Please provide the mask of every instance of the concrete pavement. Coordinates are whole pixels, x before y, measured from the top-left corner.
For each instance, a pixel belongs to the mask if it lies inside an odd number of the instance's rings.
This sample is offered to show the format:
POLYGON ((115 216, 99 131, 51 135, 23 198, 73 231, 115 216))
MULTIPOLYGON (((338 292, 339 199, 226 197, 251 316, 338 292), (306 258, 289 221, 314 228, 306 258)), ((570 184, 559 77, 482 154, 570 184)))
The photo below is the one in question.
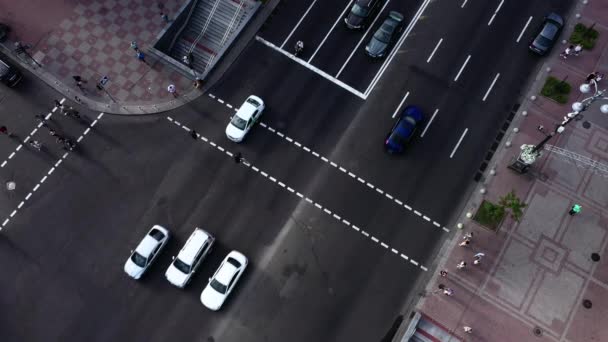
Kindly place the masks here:
MULTIPOLYGON (((564 47, 560 43, 556 46, 533 85, 530 94, 538 96, 523 103, 511 127, 518 127, 518 132, 509 131, 505 140, 512 143, 511 147, 502 146, 464 209, 460 219, 465 227, 442 250, 436 276, 429 284, 416 309, 422 316, 419 333, 430 341, 608 341, 608 327, 603 323, 608 306, 608 267, 605 262, 608 224, 608 173, 600 170, 608 165, 608 116, 599 113, 599 104, 594 104, 584 114, 584 118, 567 126, 566 131, 548 142, 559 148, 556 152, 547 152, 534 166, 534 175, 518 175, 506 167, 517 155, 521 144, 537 144, 544 136, 535 129, 540 124, 551 129, 570 110, 571 103, 587 96, 579 93, 578 88, 590 71, 608 73, 608 5, 600 1, 591 1, 585 5, 579 4, 574 12, 582 14, 580 18, 571 17, 561 38, 567 40, 574 25, 579 21, 587 25, 594 23, 601 35, 594 49, 563 61, 558 55, 564 47), (507 218, 496 233, 466 218, 465 212, 475 213, 483 199, 495 202, 512 189, 527 205, 520 223, 507 218), (561 105, 539 95, 540 89, 548 75, 567 80, 573 87, 567 104, 561 105), (460 248, 458 244, 466 232, 474 232, 470 246, 460 248), (567 214, 574 202, 582 205, 583 211, 574 217, 567 214), (452 288, 455 294, 451 298, 437 291, 439 284, 452 288), (479 265, 473 265, 473 255, 479 252, 486 253, 479 265), (456 266, 462 259, 468 263, 466 268, 457 271, 456 266), (593 168, 579 156, 587 157, 598 163, 593 168), (473 327, 472 334, 465 334, 463 326, 473 327), (440 277, 438 273, 443 269, 448 271, 448 277, 440 277), (491 167, 497 171, 494 177, 488 173, 491 167)), ((601 81, 601 88, 606 87, 606 81, 601 81)))

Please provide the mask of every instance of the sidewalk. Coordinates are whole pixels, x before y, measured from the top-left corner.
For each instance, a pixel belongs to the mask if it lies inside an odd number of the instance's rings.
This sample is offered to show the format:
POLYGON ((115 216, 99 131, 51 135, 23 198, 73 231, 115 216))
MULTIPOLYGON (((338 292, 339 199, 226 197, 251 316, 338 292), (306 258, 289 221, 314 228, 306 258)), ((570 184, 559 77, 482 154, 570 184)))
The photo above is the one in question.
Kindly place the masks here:
MULTIPOLYGON (((578 11, 580 19, 571 18, 561 38, 566 40, 578 20, 587 25, 594 23, 601 35, 594 49, 564 60, 558 56, 565 46, 558 43, 532 89, 537 98, 525 100, 485 175, 485 179, 479 183, 460 218, 465 228, 442 250, 446 252, 436 271, 448 270, 447 278, 434 275, 416 309, 426 321, 435 325, 421 333, 427 341, 608 341, 608 327, 605 318, 608 313, 608 254, 606 250, 608 226, 608 173, 592 169, 570 158, 546 151, 533 167, 541 176, 519 175, 507 168, 519 151, 521 144, 537 144, 544 136, 535 129, 540 124, 550 129, 571 110, 571 104, 586 97, 577 90, 589 72, 596 71, 608 74, 608 2, 591 0, 578 11), (483 199, 495 202, 513 189, 527 205, 520 223, 507 217, 497 232, 493 232, 466 218, 465 212, 475 213, 483 199), (549 74, 562 80, 565 76, 573 88, 567 104, 560 105, 539 95, 540 87, 549 74), (458 246, 464 234, 474 232, 470 245, 463 247, 458 246), (452 288, 455 293, 450 297, 437 291, 439 284, 452 288), (567 214, 574 202, 582 205, 582 212, 573 216, 567 214), (473 264, 473 254, 486 253, 478 266, 473 264), (468 265, 459 271, 455 266, 463 259, 468 265), (472 334, 465 334, 462 326, 473 327, 472 334), (487 172, 493 167, 497 171, 494 176, 487 172), (512 146, 506 148, 505 141, 512 141, 512 146), (592 305, 587 309, 582 302, 592 305)), ((550 140, 550 144, 608 165, 608 115, 600 113, 599 106, 607 101, 597 101, 585 112, 582 120, 570 123, 564 132, 550 140)), ((608 87, 608 79, 600 82, 601 89, 608 87)))
MULTIPOLYGON (((12 42, 20 41, 24 44, 31 44, 30 54, 41 64, 42 68, 35 68, 34 73, 56 88, 72 101, 77 97, 89 107, 108 112, 156 112, 168 107, 174 107, 179 104, 167 90, 168 84, 174 84, 180 95, 193 91, 192 82, 164 65, 155 61, 152 56, 146 54, 146 64, 138 60, 135 52, 130 46, 131 41, 136 41, 141 51, 145 52, 160 32, 170 25, 161 18, 161 11, 172 19, 186 2, 175 0, 149 1, 145 0, 80 0, 76 2, 60 0, 34 0, 28 1, 0 0, 3 15, 0 20, 13 28, 8 41, 4 43, 6 54, 15 59, 12 42), (107 92, 98 90, 95 85, 104 75, 111 79, 106 87, 107 92), (87 83, 83 84, 84 92, 77 88, 73 75, 80 75, 87 83)), ((23 57, 21 62, 28 62, 23 57)))

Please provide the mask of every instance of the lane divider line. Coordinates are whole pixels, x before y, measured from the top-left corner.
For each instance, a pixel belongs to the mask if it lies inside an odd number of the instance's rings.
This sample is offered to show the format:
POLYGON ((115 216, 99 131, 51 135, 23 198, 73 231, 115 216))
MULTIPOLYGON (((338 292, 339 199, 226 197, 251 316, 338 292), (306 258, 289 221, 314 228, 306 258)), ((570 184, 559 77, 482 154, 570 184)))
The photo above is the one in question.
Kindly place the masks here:
MULTIPOLYGON (((395 203, 399 206, 411 211, 412 208, 386 191, 379 189, 369 182, 345 168, 313 150, 305 145, 298 143, 295 140, 287 141, 301 149, 309 153, 343 172, 348 174, 349 176, 363 184, 365 184, 373 190, 376 189, 377 192, 395 203)), ((266 123, 260 121, 259 125, 264 128, 282 138, 286 140, 288 136, 272 127, 266 123)), ((437 108, 427 124, 421 136, 422 137, 434 119, 438 112, 437 108)), ((439 225, 434 225, 443 230, 444 232, 449 233, 450 231, 447 227, 439 225)), ((203 136, 200 137, 207 143, 207 138, 203 136)), ((404 96, 403 101, 407 98, 409 92, 404 96)), ((213 99, 219 99, 214 94, 213 99)), ((179 122, 175 121, 177 125, 181 125, 179 122)), ((211 142, 211 143, 215 148, 215 143, 211 142)))
MULTIPOLYGON (((379 244, 386 249, 391 250, 394 255, 399 255, 406 260, 408 259, 405 255, 401 253, 396 249, 390 246, 376 237, 361 229, 330 210, 319 203, 305 196, 305 201, 311 204, 315 207, 345 226, 350 227, 354 230, 361 233, 364 236, 379 244)), ((273 180, 273 183, 286 185, 275 178, 269 175, 258 167, 256 167, 249 162, 243 160, 239 164, 269 179, 273 180)), ((202 139, 202 135, 197 133, 198 138, 202 141, 204 141, 211 146, 215 148, 222 153, 229 154, 227 149, 220 150, 221 145, 215 144, 211 145, 211 141, 206 141, 202 139)), ((171 117, 167 117, 167 120, 172 123, 177 127, 181 127, 185 130, 190 131, 188 127, 179 123, 171 117)), ((410 263, 424 271, 428 271, 428 268, 409 258, 410 263)), ((290 191, 289 193, 295 193, 290 191)), ((284 190, 285 186, 282 187, 284 190)))
MULTIPOLYGON (((65 160, 70 155, 70 151, 66 151, 55 164, 41 179, 34 187, 31 192, 28 193, 25 198, 10 215, 11 216, 5 219, 0 227, 0 232, 4 229, 10 221, 10 220, 23 206, 40 187, 48 178, 54 171, 61 162, 65 160)), ((96 121, 100 119, 105 115, 102 111, 97 117, 96 121)), ((85 136, 82 134, 79 138, 79 139, 85 136)))

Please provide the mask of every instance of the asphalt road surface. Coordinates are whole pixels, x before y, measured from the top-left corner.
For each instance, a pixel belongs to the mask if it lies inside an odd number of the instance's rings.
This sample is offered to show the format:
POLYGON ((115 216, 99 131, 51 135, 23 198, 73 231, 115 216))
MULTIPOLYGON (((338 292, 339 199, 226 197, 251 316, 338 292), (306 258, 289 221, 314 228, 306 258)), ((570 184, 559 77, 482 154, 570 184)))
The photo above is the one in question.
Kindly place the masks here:
POLYGON ((2 115, 19 137, 2 140, 0 151, 6 160, 0 169, 3 181, 14 181, 18 186, 1 198, 0 264, 5 273, 0 282, 0 329, 3 341, 157 341, 178 340, 217 341, 380 341, 400 314, 408 315, 406 304, 416 296, 415 282, 431 273, 438 245, 452 233, 453 217, 497 133, 524 90, 523 86, 543 60, 527 53, 527 42, 547 11, 567 12, 571 1, 503 2, 466 2, 388 2, 370 33, 389 10, 398 10, 410 20, 417 18, 397 43, 394 54, 381 61, 368 61, 363 52, 365 40, 355 49, 365 32, 349 32, 339 20, 347 2, 284 2, 258 36, 276 48, 254 40, 218 84, 199 100, 172 112, 142 117, 118 117, 83 111, 84 120, 75 120, 51 111, 55 94, 28 75, 23 88, 2 91, 2 115), (216 246, 185 291, 174 288, 163 278, 166 268, 196 225, 206 229, 217 237, 216 246), (242 252, 251 260, 248 269, 221 312, 211 312, 200 304, 199 294, 223 257, 233 248, 242 252), (169 244, 143 279, 136 281, 127 278, 121 268, 132 249, 154 223, 165 226, 173 233, 169 244), (381 147, 400 105, 417 104, 425 111, 426 119, 404 156, 388 156, 381 147), (251 93, 262 97, 268 106, 259 124, 239 146, 225 139, 224 129, 235 108, 251 93), (69 137, 83 137, 76 149, 66 155, 42 127, 32 134, 44 143, 44 151, 16 148, 38 124, 31 113, 52 114, 48 124, 69 137), (294 39, 305 39, 306 49, 300 61, 288 57, 294 39), (230 154, 241 152, 247 161, 236 164, 230 154), (192 139, 189 129, 195 129, 202 138, 192 139))

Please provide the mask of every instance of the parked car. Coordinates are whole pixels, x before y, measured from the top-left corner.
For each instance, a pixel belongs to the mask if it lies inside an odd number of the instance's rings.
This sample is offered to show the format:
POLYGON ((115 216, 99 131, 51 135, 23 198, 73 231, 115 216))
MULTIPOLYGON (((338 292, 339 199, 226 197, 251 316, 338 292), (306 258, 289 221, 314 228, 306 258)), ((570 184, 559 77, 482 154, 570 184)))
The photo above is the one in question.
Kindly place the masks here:
POLYGON ((371 38, 365 49, 366 53, 371 57, 377 58, 385 56, 403 28, 403 22, 404 18, 403 15, 395 11, 391 11, 383 23, 374 34, 371 38))
POLYGON ((211 250, 215 239, 207 232, 200 228, 196 228, 190 236, 176 257, 173 257, 173 261, 169 266, 165 274, 167 280, 172 284, 180 288, 184 287, 188 284, 198 267, 211 250))
POLYGON ((365 28, 370 20, 375 16, 382 6, 385 0, 356 0, 344 21, 346 26, 350 29, 360 29, 365 28))
POLYGON ((248 261, 246 257, 242 253, 233 250, 226 256, 213 276, 209 279, 209 283, 202 292, 200 298, 203 305, 210 309, 215 311, 219 310, 233 289, 246 268, 248 261))
POLYGON ((539 55, 544 55, 550 50, 557 40, 562 29, 564 25, 564 21, 562 17, 555 13, 549 13, 545 18, 543 23, 534 38, 529 45, 529 50, 539 55))
POLYGON ((165 228, 159 225, 154 225, 138 245, 126 262, 124 266, 124 271, 131 277, 135 279, 140 279, 143 274, 144 274, 166 244, 169 238, 169 231, 165 228))
POLYGON ((14 87, 21 81, 22 77, 22 73, 15 67, 6 61, 4 57, 0 57, 0 81, 10 87, 14 87))
POLYGON ((231 140, 238 143, 242 141, 250 130, 259 119, 260 118, 265 107, 263 100, 257 96, 251 95, 247 99, 241 106, 226 128, 226 136, 231 140))
POLYGON ((417 127, 422 121, 424 117, 422 111, 419 107, 412 105, 408 105, 399 116, 396 122, 388 134, 385 140, 385 149, 390 153, 400 153, 404 151, 406 144, 410 141, 417 129, 417 127))

